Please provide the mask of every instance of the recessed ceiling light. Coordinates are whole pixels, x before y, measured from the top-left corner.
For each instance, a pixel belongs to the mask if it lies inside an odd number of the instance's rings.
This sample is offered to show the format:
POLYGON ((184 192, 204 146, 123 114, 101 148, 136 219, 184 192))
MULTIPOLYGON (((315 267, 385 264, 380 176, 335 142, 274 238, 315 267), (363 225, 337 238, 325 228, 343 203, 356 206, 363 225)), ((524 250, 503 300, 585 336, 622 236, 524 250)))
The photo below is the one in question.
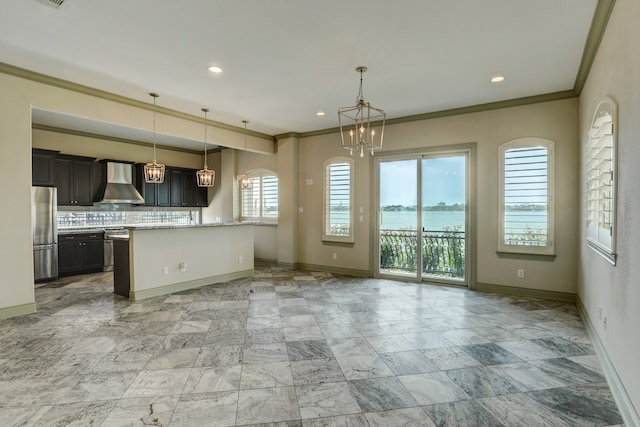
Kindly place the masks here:
POLYGON ((222 73, 222 68, 218 66, 209 66, 208 69, 211 72, 217 74, 222 73))
POLYGON ((323 111, 317 111, 316 114, 316 116, 320 117, 325 116, 325 112, 323 111))
POLYGON ((490 81, 493 83, 499 83, 504 81, 505 79, 505 77, 503 76, 493 76, 490 81))

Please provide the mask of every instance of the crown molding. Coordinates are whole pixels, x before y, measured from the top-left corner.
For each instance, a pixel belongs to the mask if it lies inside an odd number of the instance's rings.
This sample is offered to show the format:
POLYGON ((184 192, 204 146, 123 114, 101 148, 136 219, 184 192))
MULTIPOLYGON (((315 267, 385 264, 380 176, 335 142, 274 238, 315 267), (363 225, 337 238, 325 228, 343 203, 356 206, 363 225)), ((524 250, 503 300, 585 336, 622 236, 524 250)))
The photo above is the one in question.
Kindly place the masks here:
POLYGON ((579 97, 585 84, 604 34, 611 14, 615 4, 615 0, 598 0, 585 45, 581 61, 574 85, 574 90, 579 97))
MULTIPOLYGON (((493 110, 527 105, 573 98, 578 97, 574 90, 567 90, 558 92, 551 93, 519 98, 509 100, 480 104, 464 107, 420 114, 389 119, 385 121, 386 125, 391 125, 432 119, 493 110)), ((302 138, 335 133, 339 133, 339 127, 332 128, 300 133, 288 133, 275 136, 276 140, 292 136, 302 138)), ((373 125, 380 125, 376 121, 373 125)))

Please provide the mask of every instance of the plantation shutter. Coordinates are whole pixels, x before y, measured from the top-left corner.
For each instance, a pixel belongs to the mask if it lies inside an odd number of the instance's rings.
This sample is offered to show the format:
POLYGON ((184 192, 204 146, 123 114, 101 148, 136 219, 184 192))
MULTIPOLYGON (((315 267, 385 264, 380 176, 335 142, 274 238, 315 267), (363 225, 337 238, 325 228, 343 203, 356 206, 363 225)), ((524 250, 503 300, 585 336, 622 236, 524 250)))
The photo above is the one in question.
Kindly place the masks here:
POLYGON ((278 180, 277 176, 264 176, 262 179, 262 216, 266 218, 278 218, 278 180))
POLYGON ((278 218, 278 178, 274 175, 266 175, 258 174, 249 178, 249 187, 241 189, 241 200, 242 218, 247 218, 257 220, 266 218, 273 219, 278 218))
POLYGON ((548 230, 549 208, 549 169, 548 165, 549 149, 543 146, 529 146, 509 149, 504 152, 504 245, 533 246, 547 246, 549 242, 548 230))
POLYGON ((260 216, 260 177, 248 177, 249 184, 248 188, 242 188, 242 217, 249 218, 256 218, 260 216))
POLYGON ((331 236, 349 236, 351 233, 351 208, 350 204, 351 196, 351 165, 348 163, 333 163, 328 166, 325 201, 327 199, 325 217, 325 234, 331 236))
POLYGON ((609 252, 613 252, 614 204, 614 134, 613 119, 612 114, 603 112, 595 119, 589 132, 589 139, 586 154, 587 161, 585 166, 586 174, 586 207, 587 235, 590 242, 602 247, 609 252))

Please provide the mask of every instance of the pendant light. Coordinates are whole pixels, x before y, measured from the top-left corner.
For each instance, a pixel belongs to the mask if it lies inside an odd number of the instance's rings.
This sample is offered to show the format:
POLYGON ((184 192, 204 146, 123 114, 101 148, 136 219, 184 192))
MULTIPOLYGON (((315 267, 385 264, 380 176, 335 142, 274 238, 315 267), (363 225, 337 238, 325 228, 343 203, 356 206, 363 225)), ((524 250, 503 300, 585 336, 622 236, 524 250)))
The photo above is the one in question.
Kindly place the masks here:
POLYGON ((207 114, 210 110, 206 108, 201 108, 204 113, 204 168, 196 172, 197 184, 200 187, 213 187, 215 180, 215 171, 211 170, 208 170, 207 163, 207 114))
MULTIPOLYGON (((250 187, 250 176, 246 173, 248 172, 244 172, 244 174, 237 175, 237 180, 241 187, 241 188, 246 189, 250 187)), ((247 139, 247 124, 250 122, 247 120, 241 120, 244 124, 244 147, 245 159, 246 161, 247 139)))
POLYGON ((151 93, 149 94, 153 99, 153 103, 154 107, 153 112, 153 160, 151 163, 147 163, 144 167, 144 174, 146 183, 154 183, 159 184, 164 182, 165 165, 157 163, 156 154, 156 99, 159 95, 156 93, 151 93))
POLYGON ((374 151, 382 148, 386 114, 383 110, 374 107, 364 100, 363 93, 363 73, 367 72, 367 67, 359 66, 354 70, 360 74, 360 82, 359 91, 355 106, 346 107, 340 108, 338 112, 339 120, 339 126, 342 143, 342 147, 349 150, 352 156, 355 150, 360 152, 360 157, 364 157, 364 152, 370 150, 372 156, 374 151), (378 133, 372 128, 377 125, 381 126, 378 133))

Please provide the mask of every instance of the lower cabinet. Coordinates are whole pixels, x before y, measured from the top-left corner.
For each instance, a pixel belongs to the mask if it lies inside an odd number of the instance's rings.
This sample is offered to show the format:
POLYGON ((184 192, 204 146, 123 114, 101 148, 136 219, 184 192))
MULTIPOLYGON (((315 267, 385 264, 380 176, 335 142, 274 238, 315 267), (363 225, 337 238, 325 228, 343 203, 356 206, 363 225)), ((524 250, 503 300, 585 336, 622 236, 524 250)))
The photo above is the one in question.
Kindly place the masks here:
POLYGON ((98 233, 80 233, 76 234, 60 235, 58 241, 58 268, 60 276, 67 276, 77 274, 89 273, 102 271, 104 266, 104 245, 103 232, 98 233))

